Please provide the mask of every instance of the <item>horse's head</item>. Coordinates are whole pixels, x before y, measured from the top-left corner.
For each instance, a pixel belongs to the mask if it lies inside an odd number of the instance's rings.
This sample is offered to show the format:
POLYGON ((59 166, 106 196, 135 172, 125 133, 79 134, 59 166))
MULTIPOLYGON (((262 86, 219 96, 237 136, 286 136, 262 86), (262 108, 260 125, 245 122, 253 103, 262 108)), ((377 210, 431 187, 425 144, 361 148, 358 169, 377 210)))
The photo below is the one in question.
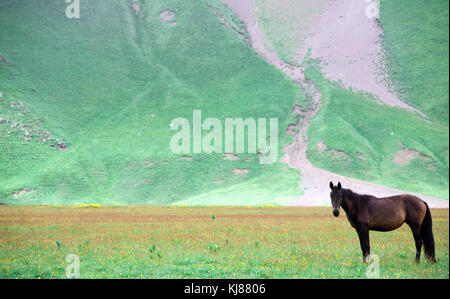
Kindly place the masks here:
POLYGON ((339 216, 340 208, 343 198, 342 191, 342 187, 340 181, 335 187, 331 181, 329 185, 331 190, 330 196, 333 210, 333 214, 336 218, 337 217, 339 216))

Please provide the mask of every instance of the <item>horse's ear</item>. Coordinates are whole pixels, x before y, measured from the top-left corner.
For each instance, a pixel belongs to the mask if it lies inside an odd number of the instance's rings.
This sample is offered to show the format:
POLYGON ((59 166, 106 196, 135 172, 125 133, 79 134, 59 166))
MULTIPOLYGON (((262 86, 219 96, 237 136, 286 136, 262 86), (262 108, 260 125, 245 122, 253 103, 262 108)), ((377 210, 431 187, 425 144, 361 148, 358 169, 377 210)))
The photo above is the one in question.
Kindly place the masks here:
POLYGON ((333 184, 331 180, 329 184, 331 190, 332 188, 333 190, 334 185, 333 187, 333 184))
POLYGON ((338 186, 337 184, 339 190, 342 189, 342 186, 340 182, 338 182, 338 186))

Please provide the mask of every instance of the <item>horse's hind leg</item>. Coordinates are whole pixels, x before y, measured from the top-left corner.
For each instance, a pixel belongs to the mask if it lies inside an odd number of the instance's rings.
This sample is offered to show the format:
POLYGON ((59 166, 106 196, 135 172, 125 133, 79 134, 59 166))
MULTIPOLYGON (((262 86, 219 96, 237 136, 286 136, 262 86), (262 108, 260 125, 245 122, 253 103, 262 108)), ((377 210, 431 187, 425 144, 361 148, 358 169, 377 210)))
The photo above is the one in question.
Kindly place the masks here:
POLYGON ((423 240, 420 231, 420 227, 418 227, 410 225, 414 237, 416 248, 416 256, 415 260, 417 264, 418 263, 420 262, 421 250, 423 242, 423 240))

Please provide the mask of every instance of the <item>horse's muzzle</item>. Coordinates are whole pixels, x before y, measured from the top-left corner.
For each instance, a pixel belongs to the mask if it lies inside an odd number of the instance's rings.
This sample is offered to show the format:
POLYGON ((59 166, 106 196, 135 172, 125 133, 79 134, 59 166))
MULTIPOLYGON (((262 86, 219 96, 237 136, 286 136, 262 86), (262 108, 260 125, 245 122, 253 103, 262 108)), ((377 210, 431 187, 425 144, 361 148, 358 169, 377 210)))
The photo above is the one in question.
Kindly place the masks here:
POLYGON ((339 215, 339 210, 333 210, 333 215, 336 217, 340 216, 339 215))

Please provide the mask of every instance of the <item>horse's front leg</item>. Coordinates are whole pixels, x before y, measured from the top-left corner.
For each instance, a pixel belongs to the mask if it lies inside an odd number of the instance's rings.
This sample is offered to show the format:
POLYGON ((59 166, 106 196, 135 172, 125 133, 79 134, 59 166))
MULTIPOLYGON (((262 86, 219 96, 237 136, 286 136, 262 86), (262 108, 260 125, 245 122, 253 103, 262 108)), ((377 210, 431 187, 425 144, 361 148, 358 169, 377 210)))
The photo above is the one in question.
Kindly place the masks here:
POLYGON ((365 263, 369 263, 370 261, 370 246, 369 233, 369 229, 365 227, 359 227, 356 229, 357 231, 360 242, 361 248, 363 255, 363 262, 365 263))

